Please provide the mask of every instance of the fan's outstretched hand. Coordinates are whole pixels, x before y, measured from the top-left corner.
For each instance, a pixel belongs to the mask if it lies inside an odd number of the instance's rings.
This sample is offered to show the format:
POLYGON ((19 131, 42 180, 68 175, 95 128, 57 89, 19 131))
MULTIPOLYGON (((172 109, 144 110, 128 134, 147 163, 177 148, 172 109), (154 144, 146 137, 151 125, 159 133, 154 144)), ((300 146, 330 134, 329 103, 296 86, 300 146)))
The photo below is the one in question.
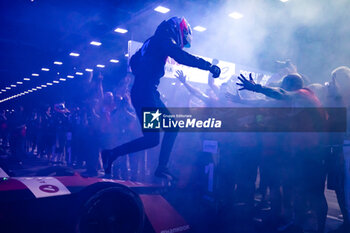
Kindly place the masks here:
POLYGON ((242 88, 238 89, 240 90, 243 90, 256 91, 259 85, 257 85, 254 81, 252 77, 252 75, 250 72, 249 76, 249 80, 243 75, 241 73, 239 77, 237 77, 240 82, 241 80, 241 83, 235 83, 242 88))

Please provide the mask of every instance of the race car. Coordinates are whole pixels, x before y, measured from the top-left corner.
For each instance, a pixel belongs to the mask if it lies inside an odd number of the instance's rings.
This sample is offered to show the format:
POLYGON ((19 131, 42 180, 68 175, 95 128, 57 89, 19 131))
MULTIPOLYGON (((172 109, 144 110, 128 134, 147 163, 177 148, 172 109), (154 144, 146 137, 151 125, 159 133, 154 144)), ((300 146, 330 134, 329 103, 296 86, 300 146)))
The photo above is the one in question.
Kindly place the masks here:
POLYGON ((37 173, 42 176, 24 177, 16 177, 10 176, 0 167, 0 232, 12 233, 31 232, 53 233, 70 232, 88 233, 103 232, 137 233, 141 232, 152 233, 190 232, 191 228, 182 217, 160 194, 167 188, 161 185, 150 184, 128 181, 110 179, 81 177, 78 173, 68 171, 64 168, 52 167, 37 173))

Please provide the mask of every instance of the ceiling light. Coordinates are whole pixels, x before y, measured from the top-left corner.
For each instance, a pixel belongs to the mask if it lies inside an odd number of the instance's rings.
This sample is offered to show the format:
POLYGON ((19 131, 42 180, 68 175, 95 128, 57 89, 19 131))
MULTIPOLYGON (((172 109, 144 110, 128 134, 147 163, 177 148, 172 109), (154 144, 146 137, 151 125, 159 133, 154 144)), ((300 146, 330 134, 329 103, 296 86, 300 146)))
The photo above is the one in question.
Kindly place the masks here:
POLYGON ((71 79, 75 77, 71 75, 66 75, 68 76, 66 77, 71 79))
POLYGON ((38 89, 42 89, 42 87, 40 86, 35 87, 38 89))
POLYGON ((10 87, 6 87, 5 89, 10 90, 11 88, 10 87))
POLYGON ((30 93, 34 91, 32 90, 28 90, 29 93, 30 91, 30 93))
POLYGON ((103 68, 105 67, 105 65, 99 64, 97 64, 96 67, 103 68))
POLYGON ((38 90, 36 88, 32 88, 33 92, 34 91, 38 90))
POLYGON ((240 13, 235 11, 236 12, 232 12, 230 15, 229 13, 229 17, 236 19, 241 19, 243 16, 244 15, 240 13))
POLYGON ((17 84, 21 84, 19 85, 23 84, 23 82, 19 82, 18 80, 17 84))
POLYGON ((54 80, 53 83, 57 83, 56 84, 60 82, 56 80, 54 80))
POLYGON ((99 46, 103 43, 95 41, 91 41, 90 44, 92 45, 99 46))
POLYGON ((26 81, 30 81, 30 78, 25 78, 22 80, 26 81))
POLYGON ((93 69, 87 68, 84 70, 88 72, 93 72, 93 69))
POLYGON ((2 92, 6 92, 6 90, 5 89, 1 89, 2 92))
POLYGON ((58 79, 61 81, 66 81, 66 79, 62 78, 58 79))
POLYGON ((279 0, 282 2, 288 2, 288 0, 279 0))
POLYGON ((193 28, 195 30, 199 32, 202 32, 208 30, 204 27, 200 26, 197 26, 193 28))
POLYGON ((76 57, 81 56, 79 55, 81 54, 72 52, 68 55, 76 57))
POLYGON ((44 84, 42 85, 40 86, 42 87, 48 87, 44 84))
POLYGON ((59 61, 54 61, 54 64, 58 65, 62 65, 63 63, 59 61))
POLYGON ((16 85, 12 84, 11 87, 16 87, 16 85))
POLYGON ((32 76, 36 76, 36 77, 40 75, 36 73, 32 73, 32 76))
POLYGON ((156 11, 164 14, 170 11, 171 10, 167 8, 162 6, 159 6, 154 9, 156 11))
POLYGON ((129 57, 129 54, 127 53, 126 52, 125 57, 129 57))
POLYGON ((83 73, 81 72, 77 72, 74 74, 79 75, 83 75, 83 73))
POLYGON ((47 83, 47 85, 52 86, 54 84, 50 83, 47 83))
POLYGON ((110 62, 115 63, 119 63, 119 60, 115 59, 111 59, 110 62))
POLYGON ((49 71, 51 69, 45 68, 40 69, 43 71, 49 71))
POLYGON ((124 34, 124 33, 128 32, 128 30, 120 28, 117 28, 113 31, 120 33, 124 34))

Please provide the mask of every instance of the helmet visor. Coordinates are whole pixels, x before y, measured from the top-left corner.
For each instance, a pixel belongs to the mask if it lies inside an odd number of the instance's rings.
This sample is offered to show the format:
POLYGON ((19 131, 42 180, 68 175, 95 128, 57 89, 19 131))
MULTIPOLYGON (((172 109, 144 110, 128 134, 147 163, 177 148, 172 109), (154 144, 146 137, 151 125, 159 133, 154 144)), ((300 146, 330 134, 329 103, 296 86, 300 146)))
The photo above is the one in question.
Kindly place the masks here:
POLYGON ((191 27, 188 22, 187 22, 185 18, 182 18, 180 25, 180 29, 183 43, 183 46, 188 48, 191 47, 192 39, 192 32, 191 27))

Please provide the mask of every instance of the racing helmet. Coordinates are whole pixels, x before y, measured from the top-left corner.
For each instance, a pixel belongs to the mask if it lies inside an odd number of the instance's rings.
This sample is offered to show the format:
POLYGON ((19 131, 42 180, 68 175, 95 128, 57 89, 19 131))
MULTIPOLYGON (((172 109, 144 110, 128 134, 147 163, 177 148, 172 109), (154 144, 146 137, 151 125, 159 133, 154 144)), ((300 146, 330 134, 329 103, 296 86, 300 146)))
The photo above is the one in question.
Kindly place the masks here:
POLYGON ((182 17, 180 23, 180 31, 183 43, 183 47, 187 47, 187 48, 191 47, 192 39, 192 30, 190 25, 184 17, 182 17))
POLYGON ((190 25, 184 17, 180 18, 181 17, 173 17, 167 21, 175 28, 173 28, 177 35, 178 44, 181 48, 186 47, 188 48, 191 47, 192 39, 192 30, 190 25))
POLYGON ((192 38, 192 31, 190 26, 186 19, 183 16, 182 18, 178 17, 173 17, 168 20, 164 21, 158 26, 156 31, 155 34, 165 34, 163 33, 170 35, 171 37, 177 45, 181 48, 185 47, 189 48, 191 46, 192 38))

